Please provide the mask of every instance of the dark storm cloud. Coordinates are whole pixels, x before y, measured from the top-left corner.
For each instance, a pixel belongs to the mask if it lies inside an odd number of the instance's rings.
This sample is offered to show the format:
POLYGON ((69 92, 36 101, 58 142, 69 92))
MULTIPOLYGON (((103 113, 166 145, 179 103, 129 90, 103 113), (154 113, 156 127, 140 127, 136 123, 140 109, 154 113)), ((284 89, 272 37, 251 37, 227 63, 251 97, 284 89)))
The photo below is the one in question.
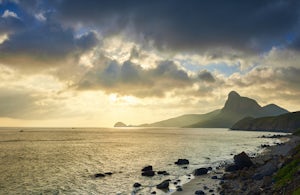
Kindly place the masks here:
POLYGON ((216 81, 214 77, 209 71, 205 70, 204 70, 200 72, 199 72, 198 76, 200 80, 202 80, 208 82, 214 82, 216 81))
POLYGON ((126 0, 121 1, 113 0, 108 1, 94 0, 85 1, 75 0, 64 0, 54 5, 58 9, 58 14, 64 21, 94 25, 100 25, 100 29, 109 23, 112 30, 119 32, 129 24, 138 34, 142 33, 146 40, 153 40, 156 46, 174 49, 187 49, 191 50, 201 48, 226 47, 248 51, 261 51, 269 48, 277 44, 286 44, 286 34, 295 31, 295 27, 299 24, 299 1, 293 0, 282 1, 278 0, 226 1, 216 0, 204 1, 190 0, 192 1, 176 0, 154 0, 150 1, 126 0))
MULTIPOLYGON (((165 93, 174 89, 182 89, 187 87, 191 87, 193 83, 200 82, 201 80, 195 77, 189 75, 184 71, 180 69, 171 61, 163 61, 159 62, 155 68, 149 69, 144 69, 140 66, 129 61, 127 61, 122 64, 120 64, 115 61, 108 61, 107 64, 94 67, 88 72, 86 73, 76 87, 80 90, 95 90, 100 89, 105 91, 109 93, 117 93, 123 95, 133 95, 139 97, 157 96, 160 97, 165 95, 165 93)), ((207 76, 209 74, 212 76, 209 72, 206 72, 207 76)))
POLYGON ((32 66, 44 64, 52 65, 56 65, 55 61, 66 59, 71 53, 75 59, 77 55, 83 53, 92 48, 99 43, 96 33, 97 32, 87 31, 83 34, 78 34, 73 28, 64 26, 54 19, 54 12, 50 11, 43 13, 44 20, 39 20, 36 16, 37 13, 29 13, 25 11, 29 9, 14 8, 18 5, 12 4, 6 5, 2 12, 5 13, 5 11, 15 14, 18 17, 0 17, 0 34, 8 34, 8 39, 3 42, 0 46, 0 63, 18 66, 32 66), (18 11, 10 11, 14 9, 18 11))

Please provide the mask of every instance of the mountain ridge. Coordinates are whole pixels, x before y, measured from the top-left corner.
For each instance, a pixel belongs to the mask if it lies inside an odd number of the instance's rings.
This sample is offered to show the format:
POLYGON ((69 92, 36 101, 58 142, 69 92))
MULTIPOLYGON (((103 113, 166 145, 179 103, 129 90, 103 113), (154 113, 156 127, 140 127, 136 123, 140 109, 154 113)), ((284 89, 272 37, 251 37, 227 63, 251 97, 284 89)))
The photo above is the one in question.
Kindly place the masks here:
POLYGON ((235 91, 231 91, 228 95, 228 97, 222 109, 218 109, 204 114, 187 114, 172 118, 156 122, 149 124, 137 125, 140 127, 174 127, 197 128, 229 128, 233 126, 236 122, 246 117, 251 117, 255 118, 267 116, 275 116, 287 113, 289 113, 289 111, 275 104, 269 104, 263 107, 258 104, 256 100, 246 97, 241 96, 235 91))

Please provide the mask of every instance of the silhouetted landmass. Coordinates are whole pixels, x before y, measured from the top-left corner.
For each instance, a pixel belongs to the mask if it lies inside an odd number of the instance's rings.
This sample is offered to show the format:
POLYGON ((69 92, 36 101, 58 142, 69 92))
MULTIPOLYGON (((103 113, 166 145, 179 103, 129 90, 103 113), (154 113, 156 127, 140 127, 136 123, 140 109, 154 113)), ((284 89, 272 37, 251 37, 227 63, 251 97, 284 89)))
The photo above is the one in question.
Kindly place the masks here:
POLYGON ((229 128, 238 121, 248 116, 254 118, 266 116, 275 116, 283 114, 288 113, 288 111, 274 104, 270 104, 266 106, 262 107, 255 100, 245 97, 241 97, 237 92, 233 91, 229 93, 228 98, 223 108, 204 114, 192 114, 184 115, 177 117, 157 122, 150 124, 144 124, 139 126, 156 127, 178 127, 201 128, 229 128))
POLYGON ((127 125, 122 122, 118 122, 113 126, 116 127, 127 127, 127 125))
POLYGON ((288 111, 274 104, 270 104, 266 106, 262 107, 254 100, 250 98, 240 96, 237 92, 233 91, 229 93, 228 98, 224 106, 221 110, 219 114, 206 120, 203 120, 187 127, 196 127, 219 128, 229 128, 238 121, 247 116, 256 118, 266 116, 276 116, 281 114, 288 113, 288 111))
POLYGON ((219 114, 220 110, 216 110, 209 113, 203 114, 190 114, 184 115, 177 117, 161 121, 150 124, 145 124, 139 126, 159 127, 182 127, 191 125, 200 121, 201 120, 206 120, 219 114))
POLYGON ((284 114, 279 116, 269 117, 256 118, 248 117, 241 120, 234 124, 231 129, 234 130, 242 130, 263 131, 271 131, 282 132, 291 133, 295 132, 299 127, 300 129, 300 111, 296 112, 295 112, 284 114))

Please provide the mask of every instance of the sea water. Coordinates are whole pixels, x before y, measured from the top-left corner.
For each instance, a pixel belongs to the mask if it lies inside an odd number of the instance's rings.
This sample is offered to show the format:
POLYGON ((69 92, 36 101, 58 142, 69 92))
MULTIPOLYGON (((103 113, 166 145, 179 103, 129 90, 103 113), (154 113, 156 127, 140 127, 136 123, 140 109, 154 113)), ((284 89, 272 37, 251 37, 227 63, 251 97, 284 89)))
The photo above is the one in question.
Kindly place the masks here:
POLYGON ((244 151, 250 155, 256 154, 262 151, 261 144, 274 144, 280 140, 259 138, 261 136, 273 133, 261 132, 233 131, 226 129, 200 128, 196 129, 170 128, 53 128, 1 128, 0 133, 0 194, 136 194, 149 194, 154 191, 158 194, 166 194, 175 190, 175 186, 170 185, 170 191, 166 192, 156 189, 156 185, 166 179, 176 180, 180 179, 183 183, 188 181, 193 170, 197 168, 210 166, 215 167, 224 162, 232 160, 232 155, 244 151), (141 169, 148 165, 152 165, 155 171, 167 171, 170 175, 166 176, 156 175, 151 178, 141 176, 141 169), (173 163, 180 158, 188 159, 190 163, 187 167, 178 166, 173 163), (113 172, 113 175, 102 178, 94 178, 95 173, 113 172), (144 186, 137 191, 132 187, 136 181, 144 186))

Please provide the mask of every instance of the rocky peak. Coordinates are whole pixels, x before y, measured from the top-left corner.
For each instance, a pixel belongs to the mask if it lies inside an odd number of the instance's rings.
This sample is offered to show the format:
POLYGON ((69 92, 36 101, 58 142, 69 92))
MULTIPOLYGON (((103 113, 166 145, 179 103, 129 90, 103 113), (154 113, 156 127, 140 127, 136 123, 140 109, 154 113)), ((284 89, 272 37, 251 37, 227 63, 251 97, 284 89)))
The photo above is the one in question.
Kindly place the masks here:
POLYGON ((255 100, 245 97, 240 96, 237 92, 233 91, 232 91, 228 94, 228 98, 222 110, 223 113, 240 114, 247 114, 251 116, 254 115, 256 115, 261 112, 261 107, 255 100))

